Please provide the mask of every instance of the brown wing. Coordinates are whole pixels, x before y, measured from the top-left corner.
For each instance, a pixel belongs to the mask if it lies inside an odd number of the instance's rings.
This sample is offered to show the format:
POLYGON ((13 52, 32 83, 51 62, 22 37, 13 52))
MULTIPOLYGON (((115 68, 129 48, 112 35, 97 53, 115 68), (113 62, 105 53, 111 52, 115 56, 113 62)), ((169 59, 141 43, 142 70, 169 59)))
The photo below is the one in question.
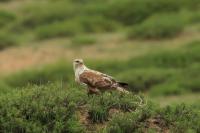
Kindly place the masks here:
POLYGON ((91 70, 90 71, 102 76, 106 78, 108 78, 114 82, 116 82, 114 78, 108 75, 97 71, 91 70))
POLYGON ((112 86, 115 82, 113 79, 107 76, 106 76, 99 72, 91 70, 87 70, 85 71, 81 74, 80 75, 79 77, 80 81, 92 87, 99 88, 108 88, 112 86))

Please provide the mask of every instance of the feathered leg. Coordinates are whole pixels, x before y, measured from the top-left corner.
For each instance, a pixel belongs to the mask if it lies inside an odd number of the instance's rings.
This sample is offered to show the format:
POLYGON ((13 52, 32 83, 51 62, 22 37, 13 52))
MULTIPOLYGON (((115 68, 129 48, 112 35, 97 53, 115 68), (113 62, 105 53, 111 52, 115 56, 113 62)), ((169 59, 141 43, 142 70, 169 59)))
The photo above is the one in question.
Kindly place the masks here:
POLYGON ((91 87, 88 87, 88 96, 91 95, 95 94, 98 95, 100 94, 99 90, 95 88, 91 87))

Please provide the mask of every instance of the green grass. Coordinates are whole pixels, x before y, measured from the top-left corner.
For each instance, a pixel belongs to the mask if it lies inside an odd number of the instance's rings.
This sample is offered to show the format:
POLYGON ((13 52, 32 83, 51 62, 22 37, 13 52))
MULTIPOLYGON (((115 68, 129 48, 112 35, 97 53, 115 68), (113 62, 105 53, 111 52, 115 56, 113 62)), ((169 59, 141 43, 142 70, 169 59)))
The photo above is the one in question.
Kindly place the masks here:
POLYGON ((54 3, 48 2, 42 3, 42 1, 39 5, 36 3, 31 4, 26 6, 21 9, 23 11, 21 11, 24 15, 24 17, 20 19, 22 19, 22 26, 24 26, 28 28, 33 28, 38 26, 47 24, 57 22, 68 19, 71 19, 74 15, 79 13, 81 11, 77 10, 81 7, 77 5, 76 6, 69 2, 63 1, 59 1, 54 3))
MULTIPOLYGON (((160 129, 179 132, 180 131, 191 131, 195 132, 199 131, 199 120, 198 106, 192 106, 194 107, 184 105, 172 106, 168 106, 164 108, 159 107, 150 102, 145 102, 141 103, 137 95, 129 94, 122 95, 118 93, 106 93, 101 96, 89 97, 87 95, 86 90, 73 85, 63 86, 58 83, 54 84, 49 84, 41 86, 37 86, 31 85, 21 89, 22 90, 14 90, 0 97, 0 111, 1 117, 0 122, 1 132, 32 132, 30 133, 39 132, 71 132, 75 133, 91 131, 91 129, 80 121, 81 117, 86 117, 84 114, 78 115, 82 112, 88 113, 89 117, 84 120, 91 121, 90 125, 102 123, 107 124, 107 128, 101 129, 109 133, 114 132, 124 133, 129 131, 134 132, 148 130, 152 130, 153 127, 148 125, 149 120, 154 119, 165 124, 163 125, 156 124, 160 129), (125 105, 123 101, 127 98, 126 106, 128 110, 125 110, 119 106, 113 106, 117 104, 121 105, 125 105), (110 109, 114 109, 120 111, 113 114, 109 113, 110 109), (133 103, 135 107, 131 107, 133 103)), ((92 130, 98 133, 98 129, 92 130)))
MULTIPOLYGON (((50 85, 41 87, 35 86, 30 86, 20 91, 12 93, 12 98, 9 98, 9 100, 5 100, 11 95, 2 96, 0 104, 1 108, 0 110, 1 114, 0 124, 1 132, 50 132, 48 131, 55 132, 81 132, 84 128, 80 124, 77 119, 74 111, 76 108, 76 102, 80 102, 75 100, 66 98, 70 95, 71 95, 69 90, 64 93, 63 92, 65 89, 58 86, 50 85), (55 98, 55 94, 57 95, 55 98)), ((78 96, 79 92, 75 94, 78 96)))
POLYGON ((173 14, 158 14, 160 15, 156 15, 152 16, 146 20, 142 23, 133 27, 129 34, 129 38, 137 38, 152 39, 156 39, 173 37, 177 35, 181 32, 183 31, 184 27, 184 22, 180 17, 173 14))
MULTIPOLYGON (((163 50, 155 51, 136 57, 130 57, 125 60, 85 60, 86 65, 91 68, 111 75, 120 81, 128 82, 130 87, 130 94, 121 94, 117 92, 105 93, 99 96, 87 96, 87 90, 74 84, 74 75, 72 63, 64 60, 41 67, 24 70, 4 77, 0 77, 0 132, 8 132, 12 133, 25 132, 35 133, 42 132, 67 132, 71 133, 90 132, 115 133, 150 132, 200 132, 200 127, 199 119, 200 119, 198 98, 200 89, 199 78, 200 62, 200 41, 196 40, 177 49, 173 49, 174 46, 167 46, 172 50, 163 50), (150 97, 155 103, 147 101, 145 97, 150 97), (141 97, 140 92, 146 93, 141 97), (162 109, 157 103, 161 103, 162 109), (183 102, 188 105, 179 104, 183 102)), ((178 40, 187 40, 187 35, 192 36, 194 32, 198 32, 198 29, 189 29, 194 25, 199 23, 199 0, 170 0, 166 1, 160 0, 123 0, 125 1, 115 0, 110 1, 102 0, 70 0, 66 1, 62 0, 55 2, 51 0, 39 1, 32 1, 28 2, 13 0, 13 3, 8 0, 0 0, 0 4, 4 1, 5 9, 0 11, 0 50, 23 43, 28 44, 33 41, 39 41, 51 38, 68 37, 74 48, 79 48, 83 46, 91 46, 95 47, 105 41, 95 33, 120 32, 126 33, 130 29, 129 34, 131 38, 148 39, 169 39, 168 45, 173 45, 178 40), (181 38, 170 39, 182 34, 186 39, 181 38)), ((126 43, 132 43, 144 46, 154 43, 154 41, 135 41, 109 38, 106 36, 109 42, 108 50, 111 54, 113 43, 120 44, 120 48, 126 48, 126 43)), ((165 45, 165 40, 159 40, 158 42, 165 45)), ((120 55, 124 50, 118 49, 120 55)), ((104 48, 104 44, 99 49, 104 48)))
MULTIPOLYGON (((177 50, 163 51, 151 54, 146 55, 136 58, 130 59, 126 61, 89 61, 85 61, 86 65, 93 69, 106 73, 114 77, 118 80, 123 81, 129 83, 130 90, 136 92, 147 92, 152 95, 156 96, 163 95, 179 95, 184 93, 193 92, 199 92, 199 83, 198 81, 200 78, 198 73, 200 64, 199 63, 200 56, 199 55, 199 41, 195 41, 190 43, 182 48, 177 50), (117 64, 123 64, 121 65, 115 65, 117 64)), ((49 82, 64 81, 62 82, 68 83, 74 80, 74 76, 72 67, 70 63, 63 60, 59 62, 52 65, 47 65, 39 69, 35 69, 19 72, 6 77, 2 78, 2 84, 13 87, 21 87, 25 86, 29 84, 35 84, 39 85, 42 84, 46 84, 49 82)), ((84 46, 84 43, 80 44, 84 46)))
POLYGON ((90 35, 81 35, 77 36, 76 35, 73 39, 72 37, 71 43, 72 41, 72 47, 76 47, 77 49, 77 47, 88 46, 92 45, 96 43, 96 38, 95 38, 90 35))
POLYGON ((73 72, 71 66, 72 65, 69 65, 65 62, 61 61, 63 62, 59 62, 56 64, 44 66, 43 68, 35 69, 32 70, 19 72, 10 76, 5 77, 4 81, 5 81, 6 84, 12 87, 21 87, 26 86, 29 84, 34 84, 39 85, 46 84, 50 82, 54 82, 59 81, 68 82, 72 80, 72 76, 71 78, 73 72))
POLYGON ((0 44, 0 50, 4 49, 8 47, 15 46, 17 46, 18 42, 18 40, 17 40, 15 35, 11 34, 6 33, 8 32, 2 31, 0 33, 0 41, 1 39, 0 44))
POLYGON ((9 23, 15 20, 16 17, 15 14, 2 10, 0 10, 0 25, 1 29, 2 27, 7 25, 9 23))
MULTIPOLYGON (((136 1, 128 0, 121 1, 117 0, 100 2, 99 0, 91 1, 92 0, 80 1, 66 1, 62 0, 55 2, 48 0, 44 2, 36 2, 32 1, 31 3, 21 2, 21 6, 18 6, 11 11, 10 9, 0 11, 0 25, 5 31, 5 35, 2 40, 13 40, 11 35, 13 34, 17 35, 15 40, 20 40, 20 43, 35 41, 52 38, 63 37, 72 37, 75 35, 86 34, 103 33, 116 31, 125 32, 129 29, 132 29, 128 36, 131 38, 139 38, 143 39, 154 38, 158 39, 163 38, 170 38, 179 35, 184 29, 193 25, 194 24, 199 22, 199 10, 198 8, 199 4, 198 0, 181 0, 175 1, 171 0, 167 1, 159 0, 134 0, 136 1), (27 38, 26 35, 29 34, 33 37, 27 38), (26 38, 28 39, 20 39, 22 38, 26 38)), ((3 48, 9 47, 11 43, 3 43, 3 48)), ((9 6, 9 2, 5 4, 9 6)))
POLYGON ((36 32, 36 38, 41 39, 46 39, 54 37, 68 37, 73 36, 77 34, 83 32, 81 31, 81 27, 78 23, 69 21, 66 21, 62 22, 57 22, 42 26, 41 26, 37 28, 36 29, 35 34, 36 32))

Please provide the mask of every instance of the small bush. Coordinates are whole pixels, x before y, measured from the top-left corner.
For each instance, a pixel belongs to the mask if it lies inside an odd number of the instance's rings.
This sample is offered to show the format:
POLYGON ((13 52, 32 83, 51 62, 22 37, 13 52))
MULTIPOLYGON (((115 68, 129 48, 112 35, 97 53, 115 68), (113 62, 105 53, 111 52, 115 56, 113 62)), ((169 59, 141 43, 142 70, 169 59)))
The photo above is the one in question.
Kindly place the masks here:
POLYGON ((0 50, 4 49, 5 48, 17 45, 17 41, 15 36, 9 33, 5 32, 3 33, 2 31, 0 34, 0 50))
MULTIPOLYGON (((48 84, 40 86, 30 85, 18 90, 17 89, 10 91, 5 96, 4 94, 0 96, 0 116, 1 114, 0 122, 1 132, 64 132, 75 133, 86 132, 90 132, 90 129, 86 126, 95 126, 91 124, 103 123, 107 127, 102 127, 103 131, 110 133, 126 133, 150 131, 154 130, 157 131, 169 130, 171 132, 179 132, 188 131, 199 132, 199 121, 198 104, 194 104, 193 106, 178 105, 161 108, 150 102, 146 102, 138 105, 137 96, 130 94, 121 95, 120 93, 106 93, 101 96, 88 97, 85 90, 78 87, 69 85, 64 87, 57 83, 56 83, 54 84, 48 84), (95 123, 91 123, 86 117, 88 123, 85 126, 82 122, 84 116, 78 115, 83 111, 89 114, 89 119, 95 123), (117 108, 116 103, 128 107, 133 107, 132 110, 126 111, 121 108, 117 108), (108 111, 113 108, 120 111, 110 115, 108 111), (155 123, 151 123, 151 120, 155 120, 155 123), (156 126, 151 126, 153 124, 156 126)), ((97 131, 96 129, 92 131, 97 131)))
POLYGON ((72 45, 73 47, 77 47, 78 45, 78 47, 90 45, 94 44, 96 41, 97 40, 93 37, 89 35, 78 35, 73 38, 72 39, 72 45))
POLYGON ((164 108, 165 109, 158 111, 160 112, 159 115, 165 120, 167 125, 170 129, 170 131, 175 132, 186 132, 190 130, 190 131, 197 132, 199 131, 199 123, 200 125, 198 118, 199 120, 200 115, 194 110, 190 110, 190 107, 187 106, 183 104, 179 104, 181 105, 173 106, 168 106, 164 108))
POLYGON ((127 0, 119 1, 121 0, 117 0, 110 2, 106 7, 108 8, 103 10, 105 11, 103 12, 105 15, 106 16, 124 24, 129 25, 138 23, 142 22, 147 18, 152 15, 159 12, 161 13, 166 12, 176 12, 184 8, 185 9, 198 9, 199 2, 196 0, 192 2, 189 0, 175 0, 177 1, 171 0, 166 1, 160 0, 133 0, 127 0))
POLYGON ((121 114, 119 114, 115 117, 114 117, 110 123, 108 130, 108 133, 129 133, 134 132, 136 128, 135 125, 132 124, 136 123, 135 120, 136 118, 137 119, 134 114, 125 114, 127 115, 121 114), (135 117, 135 119, 133 118, 135 117))
POLYGON ((193 13, 193 15, 191 15, 191 22, 194 23, 199 23, 200 21, 200 11, 196 11, 198 12, 193 13))
POLYGON ((0 0, 0 2, 8 2, 13 0, 0 0))
POLYGON ((191 65, 192 64, 199 62, 200 58, 199 52, 198 52, 200 47, 199 47, 200 45, 197 45, 199 44, 197 41, 197 44, 194 48, 190 47, 191 48, 185 48, 173 51, 164 51, 151 54, 151 56, 147 55, 142 56, 142 57, 131 59, 128 61, 131 62, 127 65, 130 67, 136 67, 136 68, 140 67, 144 68, 148 67, 152 67, 169 68, 185 68, 191 65))
POLYGON ((2 27, 11 22, 15 20, 16 16, 13 14, 12 13, 1 10, 0 11, 0 27, 2 27))
POLYGON ((174 37, 174 36, 179 34, 183 30, 184 26, 184 22, 177 16, 175 15, 165 14, 161 14, 159 15, 155 15, 150 17, 150 18, 146 20, 142 23, 133 27, 129 34, 129 38, 136 38, 153 39, 158 39, 163 38, 174 37))
POLYGON ((137 111, 129 113, 124 113, 126 114, 120 113, 122 114, 116 114, 111 120, 108 124, 107 131, 109 133, 125 133, 140 132, 144 132, 144 128, 146 120, 150 118, 151 116, 155 114, 155 110, 157 110, 153 104, 148 103, 147 105, 142 108, 137 110, 137 111))
POLYGON ((49 2, 41 3, 39 5, 37 4, 29 6, 25 6, 27 7, 23 9, 22 12, 24 15, 24 17, 22 19, 22 25, 23 25, 28 28, 32 28, 36 27, 40 25, 46 25, 44 24, 54 23, 56 22, 65 20, 71 18, 76 14, 78 14, 79 10, 79 6, 77 5, 75 6, 68 2, 64 1, 58 1, 53 3, 49 2))
POLYGON ((75 116, 76 103, 71 100, 72 99, 67 99, 69 89, 66 93, 65 89, 61 88, 56 85, 49 85, 45 86, 30 86, 23 90, 19 90, 15 93, 12 93, 12 97, 8 98, 7 96, 1 97, 0 104, 0 111, 1 117, 0 122, 1 132, 77 132, 75 133, 83 132, 84 127, 80 124, 78 120, 75 116))
POLYGON ((55 37, 61 37, 65 36, 63 37, 73 36, 82 31, 81 29, 82 29, 78 23, 70 21, 66 21, 62 22, 58 22, 42 26, 38 27, 36 30, 36 37, 39 39, 45 39, 55 37))
POLYGON ((148 10, 147 3, 146 1, 138 1, 140 0, 133 1, 129 0, 121 1, 117 0, 119 1, 114 1, 108 6, 106 11, 105 12, 105 16, 106 16, 124 24, 128 25, 141 22, 143 20, 151 14, 151 11, 148 10))
POLYGON ((69 36, 73 36, 82 33, 88 33, 105 32, 112 31, 117 28, 117 24, 112 21, 110 21, 101 17, 90 17, 84 16, 82 17, 76 18, 74 19, 57 22, 49 24, 42 26, 38 26, 40 27, 36 28, 36 34, 37 38, 42 39, 56 37, 69 36))
POLYGON ((77 18, 77 20, 76 21, 81 23, 79 24, 81 24, 84 31, 84 32, 88 33, 99 32, 110 32, 116 30, 119 26, 120 25, 116 22, 108 18, 106 18, 102 16, 97 16, 91 15, 93 16, 85 16, 77 18))
POLYGON ((173 82, 167 82, 163 84, 162 84, 152 87, 151 91, 150 89, 150 94, 154 96, 163 95, 179 95, 184 92, 185 92, 185 89, 181 87, 182 86, 178 83, 171 81, 173 82))
POLYGON ((66 64, 62 62, 58 62, 57 64, 53 65, 49 65, 42 67, 44 68, 29 70, 30 71, 25 71, 19 72, 10 76, 5 77, 4 80, 9 86, 16 87, 21 87, 26 86, 29 84, 34 84, 39 85, 46 84, 50 82, 54 82, 58 81, 63 82, 70 81, 72 78, 73 72, 71 66, 69 66, 66 64))
POLYGON ((183 10, 179 12, 178 15, 180 15, 181 18, 183 22, 184 22, 188 25, 191 24, 199 23, 200 21, 200 10, 193 11, 189 10, 183 10))
POLYGON ((118 79, 119 79, 128 83, 129 85, 130 90, 136 92, 143 91, 147 91, 152 88, 152 87, 156 85, 161 84, 167 80, 172 74, 173 71, 169 70, 169 71, 156 68, 150 69, 134 69, 126 71, 121 74, 118 75, 118 79))
POLYGON ((185 90, 189 90, 193 92, 198 92, 196 93, 200 92, 200 85, 199 78, 200 80, 199 76, 198 78, 187 81, 189 80, 186 80, 183 84, 183 86, 187 89, 185 90))
POLYGON ((200 83, 199 81, 200 77, 199 72, 198 74, 200 68, 200 64, 198 63, 194 64, 191 64, 191 66, 187 68, 183 69, 182 73, 180 77, 180 81, 181 87, 185 88, 185 90, 193 92, 199 92, 200 90, 200 83))
POLYGON ((1 91, 0 97, 2 93, 3 95, 8 92, 9 92, 10 87, 4 82, 2 81, 0 81, 0 93, 1 91))
POLYGON ((109 112, 108 114, 108 108, 107 108, 103 106, 94 105, 92 106, 91 106, 88 112, 89 116, 89 119, 94 123, 103 123, 103 122, 108 120, 108 116, 109 112))

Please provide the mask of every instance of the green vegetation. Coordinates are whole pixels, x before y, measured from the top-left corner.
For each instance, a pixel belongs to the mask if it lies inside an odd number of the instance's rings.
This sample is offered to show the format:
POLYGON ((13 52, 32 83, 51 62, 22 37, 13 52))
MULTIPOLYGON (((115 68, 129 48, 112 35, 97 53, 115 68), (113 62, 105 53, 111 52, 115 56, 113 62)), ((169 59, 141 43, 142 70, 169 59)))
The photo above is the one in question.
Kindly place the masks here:
POLYGON ((3 33, 0 33, 0 41, 1 39, 0 44, 0 50, 4 49, 4 48, 12 46, 16 46, 17 45, 17 41, 15 36, 11 35, 8 34, 4 32, 5 33, 1 32, 3 33))
POLYGON ((71 65, 69 65, 66 63, 62 61, 63 62, 58 63, 55 65, 48 65, 44 67, 39 69, 20 72, 7 77, 4 80, 7 85, 11 87, 21 87, 26 86, 29 84, 34 84, 39 85, 46 84, 50 82, 63 81, 69 81, 72 79, 72 75, 73 71, 71 69, 71 65))
MULTIPOLYGON (((1 132, 70 132, 74 133, 83 132, 87 132, 92 130, 82 123, 93 123, 97 124, 101 123, 108 122, 108 127, 102 130, 110 133, 115 132, 120 133, 124 133, 148 130, 158 130, 164 131, 166 130, 179 132, 184 131, 188 131, 199 132, 199 114, 195 108, 191 110, 189 106, 184 105, 174 106, 176 107, 170 106, 163 108, 157 107, 151 103, 146 103, 137 96, 132 94, 124 95, 117 93, 106 93, 102 96, 88 97, 85 90, 76 86, 63 86, 60 84, 50 84, 43 86, 28 86, 20 90, 15 90, 11 91, 7 94, 0 97, 0 115, 1 113, 0 126, 1 132), (84 117, 84 122, 80 119, 84 117), (154 123, 155 127, 152 126, 154 123)), ((98 132, 96 128, 95 132, 98 132)))
POLYGON ((57 22, 50 24, 38 27, 36 30, 36 34, 39 39, 49 38, 63 36, 72 36, 76 34, 78 32, 80 32, 80 26, 78 24, 66 21, 67 22, 57 22))
POLYGON ((151 105, 152 106, 149 105, 143 108, 139 111, 130 113, 117 115, 109 122, 108 127, 108 132, 113 133, 115 132, 118 133, 141 132, 148 131, 148 132, 152 131, 156 132, 155 126, 157 126, 157 130, 161 132, 165 132, 167 130, 171 132, 186 132, 190 131, 192 132, 199 131, 199 127, 193 126, 194 123, 199 124, 198 120, 199 119, 195 117, 198 116, 197 112, 190 112, 190 111, 184 104, 173 107, 175 106, 168 106, 160 110, 157 108, 151 105), (190 122, 186 122, 189 120, 187 118, 192 118, 194 119, 190 122))
POLYGON ((65 91, 65 89, 58 86, 49 85, 47 86, 30 86, 20 91, 10 93, 13 95, 8 101, 9 94, 1 97, 0 107, 1 107, 0 111, 1 117, 0 122, 1 132, 58 132, 81 132, 84 128, 80 124, 77 119, 74 112, 80 99, 72 99, 66 95, 73 95, 69 93, 75 94, 74 91, 76 91, 76 96, 80 95, 81 96, 84 94, 76 89, 72 89, 71 91, 65 91), (55 94, 57 95, 55 98, 55 94))
POLYGON ((95 43, 96 43, 96 39, 93 37, 89 35, 85 36, 87 35, 79 35, 81 36, 76 36, 73 38, 72 39, 72 46, 74 47, 78 47, 91 45, 95 43))
MULTIPOLYGON (((111 75, 122 81, 129 82, 130 90, 136 92, 144 91, 148 91, 152 95, 176 95, 189 92, 199 92, 200 88, 199 87, 199 65, 200 67, 199 60, 200 60, 199 51, 200 48, 199 41, 194 41, 181 49, 170 51, 159 52, 149 55, 145 55, 141 57, 130 59, 126 61, 121 62, 103 61, 96 61, 98 62, 90 61, 86 61, 86 65, 91 66, 91 68, 97 70, 102 71, 111 75), (115 64, 124 64, 120 66, 115 64)), ((62 60, 54 65, 48 65, 38 69, 20 72, 13 74, 2 79, 3 84, 12 87, 21 87, 25 86, 29 84, 35 84, 39 85, 42 84, 46 84, 49 82, 64 81, 62 82, 68 83, 74 80, 73 71, 71 64, 62 60)))
MULTIPOLYGON (((57 37, 70 37, 75 35, 93 33, 103 33, 108 32, 119 31, 124 30, 126 33, 126 29, 131 29, 128 35, 131 38, 135 37, 140 38, 151 38, 155 39, 158 38, 160 39, 165 38, 174 37, 184 31, 184 29, 194 23, 198 23, 200 19, 199 18, 199 1, 197 0, 189 1, 191 0, 181 0, 175 1, 171 0, 167 1, 159 0, 151 0, 153 1, 145 0, 126 0, 122 1, 118 0, 108 1, 110 2, 104 1, 104 2, 97 0, 94 1, 88 0, 82 2, 80 1, 71 1, 60 0, 52 3, 50 0, 45 0, 44 2, 40 1, 34 2, 20 6, 13 11, 8 11, 0 10, 0 27, 3 27, 7 36, 14 32, 19 33, 16 39, 10 39, 14 41, 18 38, 23 38, 27 33, 32 35, 35 40, 47 39, 57 37)), ((5 47, 10 46, 10 44, 3 41, 2 43, 5 47)), ((20 43, 24 43, 24 39, 20 39, 20 43)), ((28 41, 32 41, 32 39, 28 39, 28 41)))
POLYGON ((1 28, 8 23, 11 23, 9 22, 14 21, 16 16, 13 14, 12 13, 1 10, 0 11, 0 26, 1 28))
POLYGON ((200 18, 200 4, 199 0, 108 0, 44 0, 40 1, 28 0, 0 0, 0 50, 4 51, 0 53, 0 90, 0 133, 41 133, 91 133, 123 133, 146 132, 175 132, 179 133, 189 132, 193 133, 200 132, 200 106, 198 97, 200 92, 200 76, 199 72, 200 68, 200 45, 199 36, 200 30, 199 26, 200 18), (101 71, 114 77, 118 80, 129 83, 129 94, 123 94, 115 91, 102 93, 101 95, 87 95, 87 89, 74 83, 74 74, 72 64, 72 58, 83 58, 86 64, 89 68, 101 71), (17 47, 12 49, 4 50, 9 47, 17 47), (32 67, 23 70, 27 65, 32 67), (50 61, 55 63, 48 64, 50 61), (59 61, 53 62, 58 59, 59 61))
POLYGON ((129 33, 129 37, 132 38, 132 37, 149 39, 156 38, 162 38, 173 37, 181 32, 183 32, 182 31, 184 27, 184 21, 182 21, 179 17, 175 15, 165 14, 160 14, 151 17, 139 25, 134 26, 132 31, 129 33))

